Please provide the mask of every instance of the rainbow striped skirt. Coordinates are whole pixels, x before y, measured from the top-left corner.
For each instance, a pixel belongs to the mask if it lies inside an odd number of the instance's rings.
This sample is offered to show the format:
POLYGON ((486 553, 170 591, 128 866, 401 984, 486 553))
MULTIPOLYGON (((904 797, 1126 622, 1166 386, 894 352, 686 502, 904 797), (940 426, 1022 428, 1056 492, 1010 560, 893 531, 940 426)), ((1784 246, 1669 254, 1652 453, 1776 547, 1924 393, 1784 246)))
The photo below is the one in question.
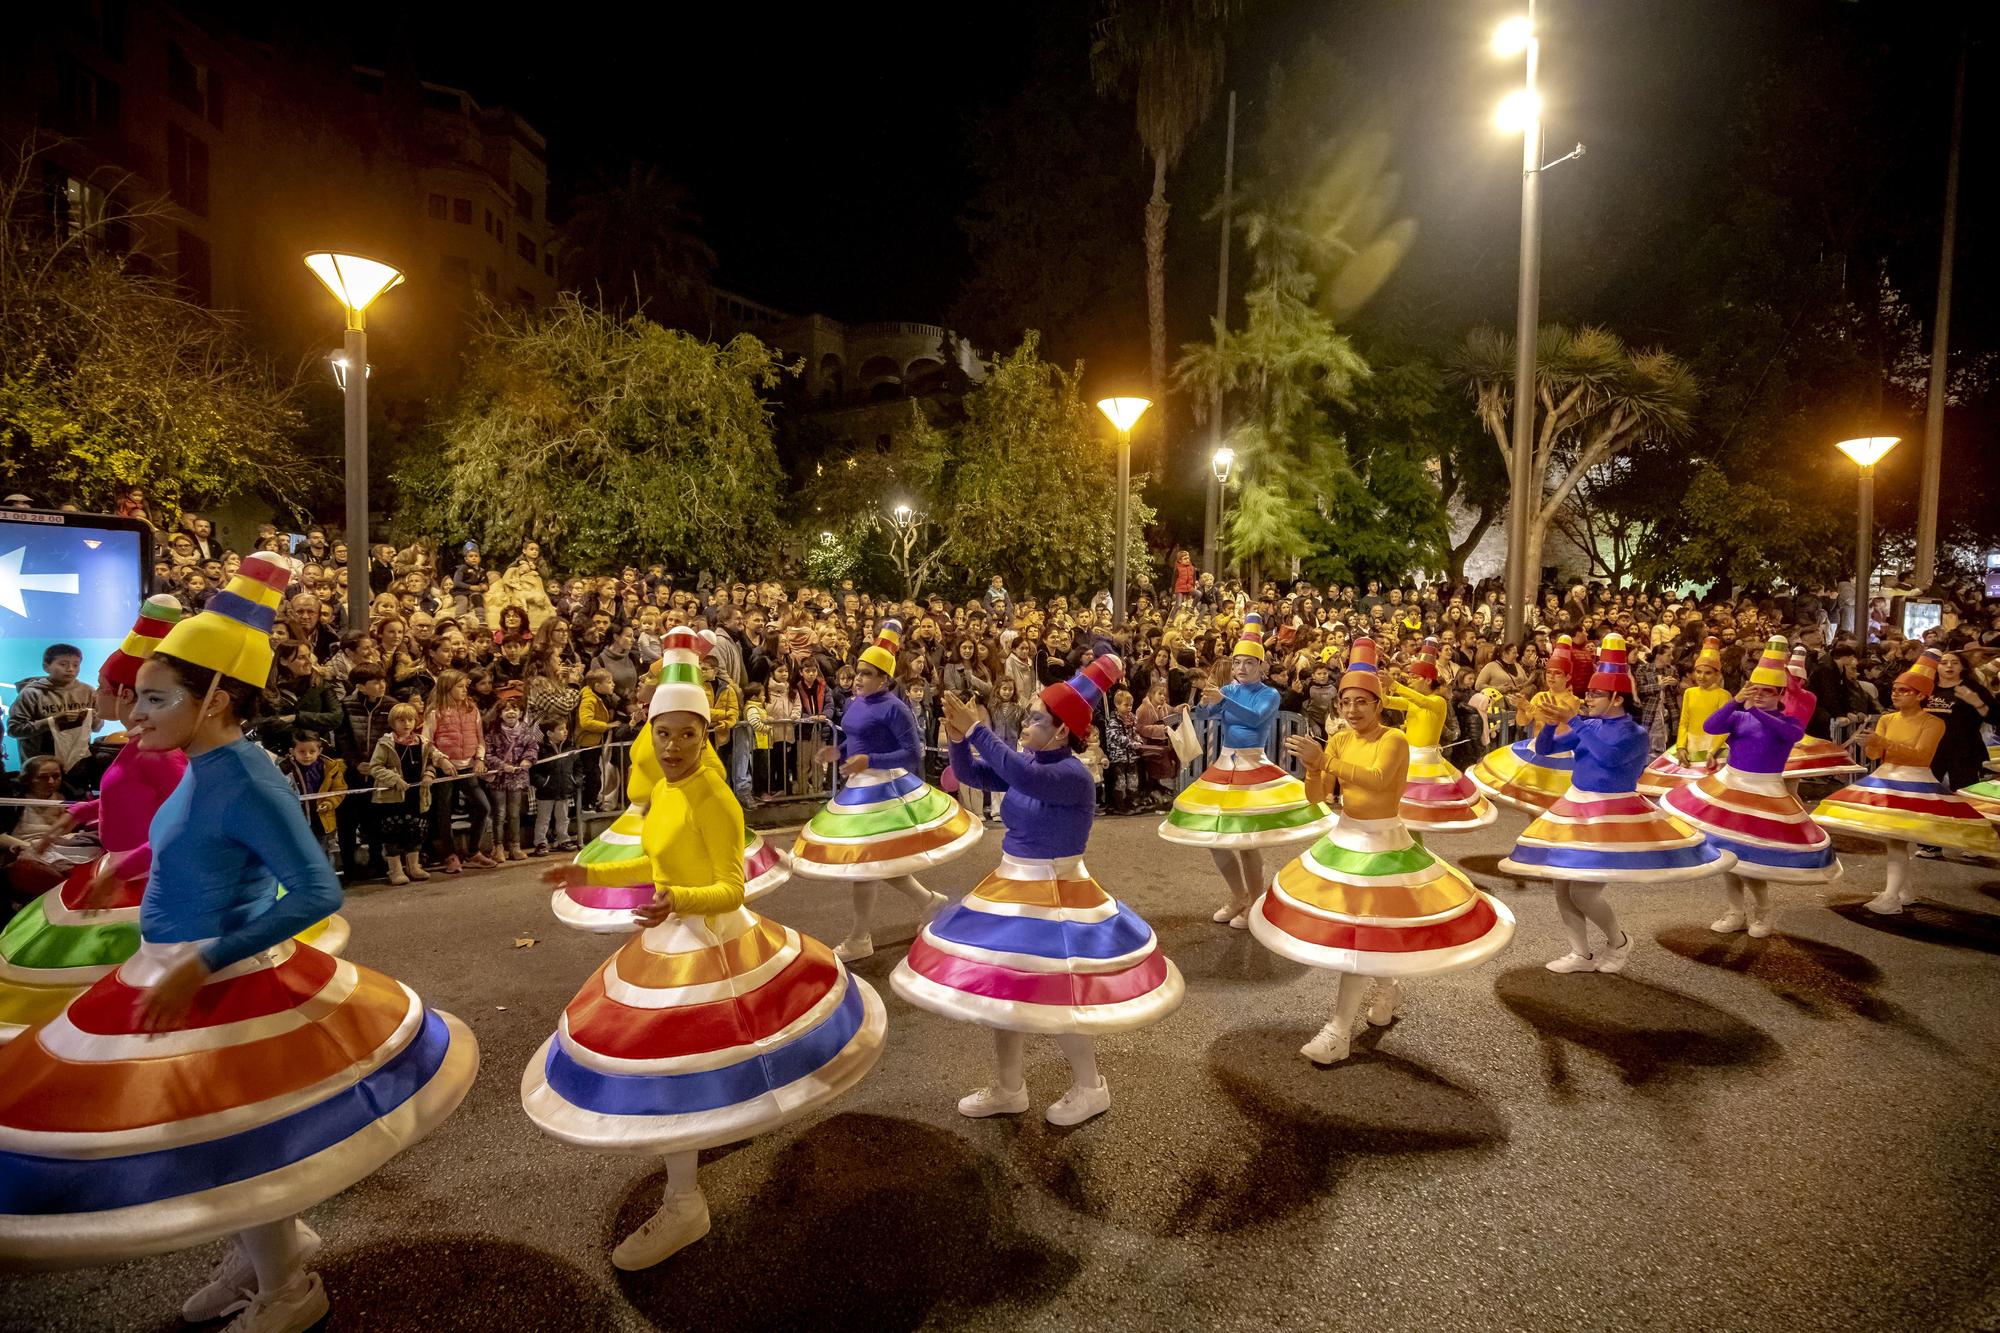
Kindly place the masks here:
POLYGON ((0 1050, 0 1261, 39 1267, 83 1265, 183 1249, 232 1232, 289 1217, 348 1188, 438 1126, 464 1099, 478 1068, 478 1047, 469 1029, 389 977, 292 941, 215 972, 184 1017, 163 1033, 138 1029, 140 994, 198 946, 148 943, 55 1018, 0 1050))
POLYGON ((1497 811, 1471 780, 1442 757, 1440 746, 1424 746, 1410 749, 1407 782, 1401 800, 1399 814, 1404 822, 1422 832, 1441 832, 1470 830, 1486 826, 1497 820, 1497 811))
POLYGON ((1525 829, 1509 855, 1498 863, 1502 871, 1527 878, 1602 881, 1662 882, 1696 878, 1732 868, 1735 854, 1710 845, 1702 832, 1679 818, 1663 812, 1634 791, 1605 794, 1572 789, 1525 829))
POLYGON ((1811 777, 1842 777, 1865 772, 1866 765, 1856 762, 1848 749, 1828 739, 1806 736, 1798 741, 1788 755, 1783 772, 1787 779, 1811 777))
POLYGON ((1221 849, 1254 849, 1319 836, 1338 818, 1328 806, 1308 801, 1303 783, 1267 758, 1261 749, 1224 750, 1199 778, 1176 797, 1168 817, 1158 828, 1159 835, 1168 842, 1221 849))
POLYGON ((1928 767, 1885 763, 1824 799, 1812 813, 1823 827, 1887 841, 1904 841, 2000 856, 2000 834, 1972 801, 1944 786, 1928 767))
POLYGON ((1710 776, 1718 770, 1727 749, 1722 744, 1700 756, 1684 752, 1680 747, 1670 746, 1648 764, 1641 773, 1636 785, 1639 794, 1650 797, 1660 797, 1668 792, 1710 776))
POLYGON ((1718 772, 1666 794, 1661 806, 1705 834, 1712 845, 1735 855, 1738 873, 1765 880, 1813 883, 1834 881, 1844 868, 1834 854, 1830 836, 1814 822, 1806 808, 1788 788, 1781 774, 1751 774, 1727 765, 1718 772))
POLYGON ((1314 967, 1375 977, 1404 978, 1445 972, 1481 963, 1502 950, 1514 934, 1515 920, 1506 905, 1474 887, 1461 871, 1430 853, 1397 819, 1364 820, 1342 817, 1337 826, 1300 856, 1283 866, 1249 912, 1248 929, 1261 944, 1283 957, 1314 967))
POLYGON ((1570 787, 1573 758, 1567 754, 1542 756, 1535 753, 1532 737, 1526 737, 1509 745, 1494 749, 1477 761, 1467 773, 1475 786, 1493 800, 1532 814, 1547 810, 1570 787))
POLYGON ((527 1114, 541 1129, 564 1142, 609 1151, 665 1153, 725 1145, 781 1125, 844 1094, 872 1069, 881 1053, 887 1020, 880 998, 818 941, 742 908, 710 917, 674 917, 631 938, 599 968, 565 1009, 556 1031, 529 1060, 521 1080, 521 1099, 527 1114))
POLYGON ((849 779, 800 832, 791 851, 792 872, 808 878, 860 881, 897 876, 948 863, 980 840, 985 827, 950 796, 903 769, 871 769, 849 779))
POLYGON ((2000 780, 1986 780, 1959 790, 1957 794, 1967 800, 1989 820, 2000 823, 2000 780))
POLYGON ((962 901, 943 910, 925 927, 891 977, 896 992, 914 1005, 945 1016, 997 1029, 1044 1034, 1091 1034, 1124 1031, 1151 1025, 1175 1011, 1185 995, 1180 971, 1164 955, 1150 926, 1132 908, 1108 895, 1076 857, 1049 860, 1004 856, 999 867, 962 901))
MULTIPOLYGON (((553 912, 564 924, 585 931, 605 933, 622 932, 633 928, 632 911, 652 902, 655 889, 648 858, 640 842, 645 810, 634 803, 575 857, 575 864, 588 868, 587 884, 557 889, 552 895, 553 912)), ((745 902, 754 900, 785 884, 792 875, 789 856, 770 847, 758 832, 746 828, 744 855, 745 902)))

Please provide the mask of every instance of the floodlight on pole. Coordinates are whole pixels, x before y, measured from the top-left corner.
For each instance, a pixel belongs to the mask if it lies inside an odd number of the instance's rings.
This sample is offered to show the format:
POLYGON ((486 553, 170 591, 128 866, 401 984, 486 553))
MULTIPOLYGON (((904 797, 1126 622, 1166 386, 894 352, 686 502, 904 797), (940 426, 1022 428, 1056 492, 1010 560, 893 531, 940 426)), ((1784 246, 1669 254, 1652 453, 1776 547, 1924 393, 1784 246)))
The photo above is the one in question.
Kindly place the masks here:
POLYGON ((1522 54, 1535 36, 1532 19, 1518 15, 1504 20, 1496 29, 1492 43, 1492 49, 1495 55, 1505 59, 1522 54))
POLYGON ((1125 622, 1128 555, 1130 446, 1131 429, 1151 405, 1151 400, 1138 396, 1101 398, 1096 405, 1118 432, 1119 440, 1117 475, 1116 520, 1113 596, 1115 625, 1122 627, 1125 622))
POLYGON ((1500 103, 1495 116, 1495 124, 1500 131, 1509 135, 1529 132, 1541 119, 1541 102, 1538 96, 1525 90, 1516 90, 1506 95, 1500 103))
POLYGON ((378 297, 404 281, 404 275, 393 266, 366 257, 330 252, 312 252, 304 257, 305 263, 348 312, 350 328, 359 328, 366 310, 378 297))
POLYGON ((1868 637, 1868 615, 1873 558, 1872 545, 1874 466, 1900 442, 1897 436, 1867 436, 1838 441, 1836 447, 1859 466, 1859 481, 1857 519, 1857 544, 1851 628, 1859 642, 1866 644, 1868 637))

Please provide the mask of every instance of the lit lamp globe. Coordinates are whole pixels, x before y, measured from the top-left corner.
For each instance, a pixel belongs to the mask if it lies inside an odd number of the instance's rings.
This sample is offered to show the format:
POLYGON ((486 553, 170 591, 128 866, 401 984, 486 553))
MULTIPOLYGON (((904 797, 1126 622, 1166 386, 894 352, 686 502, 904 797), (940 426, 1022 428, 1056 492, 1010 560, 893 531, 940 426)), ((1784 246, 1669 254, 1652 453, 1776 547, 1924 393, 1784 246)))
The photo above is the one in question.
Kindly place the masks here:
POLYGON ((1227 446, 1214 451, 1211 460, 1212 473, 1218 483, 1226 485, 1232 473, 1235 460, 1235 451, 1227 446))
POLYGON ((1127 434, 1151 405, 1151 399, 1135 397, 1112 397, 1097 401, 1097 406, 1121 434, 1127 434))
POLYGON ((1901 437, 1891 436, 1868 436, 1839 441, 1836 447, 1863 469, 1872 467, 1899 443, 1901 437))
POLYGON ((1533 37, 1533 26, 1526 16, 1514 16, 1503 21, 1496 29, 1492 42, 1492 50, 1498 57, 1509 58, 1519 55, 1526 50, 1533 37))
POLYGON ((1496 112, 1495 123, 1500 131, 1509 135, 1526 133, 1540 120, 1542 106, 1539 96, 1523 90, 1516 90, 1503 98, 1496 112))
POLYGON ((304 256, 304 262, 347 312, 349 328, 361 328, 364 311, 376 298, 404 281, 404 275, 391 265, 365 257, 333 252, 313 252, 304 256))

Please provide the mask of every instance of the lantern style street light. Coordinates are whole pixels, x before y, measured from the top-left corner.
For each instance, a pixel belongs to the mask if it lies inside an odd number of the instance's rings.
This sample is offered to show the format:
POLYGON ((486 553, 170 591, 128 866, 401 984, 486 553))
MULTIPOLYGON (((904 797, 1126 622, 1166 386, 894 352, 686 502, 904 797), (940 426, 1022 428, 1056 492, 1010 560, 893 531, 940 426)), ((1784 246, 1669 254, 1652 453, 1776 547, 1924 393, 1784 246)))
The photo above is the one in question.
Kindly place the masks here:
MULTIPOLYGON (((1236 460, 1235 450, 1225 446, 1215 450, 1211 457, 1211 472, 1218 486, 1217 542, 1219 550, 1227 545, 1226 517, 1228 485, 1236 460)), ((1219 557, 1217 564, 1226 569, 1228 561, 1219 557)))
POLYGON ((1142 396, 1104 398, 1096 404, 1119 433, 1117 478, 1116 523, 1113 597, 1115 626, 1122 627, 1125 623, 1128 555, 1130 439, 1131 429, 1151 405, 1151 401, 1142 396))
POLYGON ((1900 436, 1868 436, 1839 441, 1835 446, 1859 466, 1859 487, 1857 521, 1857 540, 1852 629, 1858 642, 1865 646, 1868 640, 1868 612, 1872 579, 1872 531, 1875 464, 1897 445, 1900 436))

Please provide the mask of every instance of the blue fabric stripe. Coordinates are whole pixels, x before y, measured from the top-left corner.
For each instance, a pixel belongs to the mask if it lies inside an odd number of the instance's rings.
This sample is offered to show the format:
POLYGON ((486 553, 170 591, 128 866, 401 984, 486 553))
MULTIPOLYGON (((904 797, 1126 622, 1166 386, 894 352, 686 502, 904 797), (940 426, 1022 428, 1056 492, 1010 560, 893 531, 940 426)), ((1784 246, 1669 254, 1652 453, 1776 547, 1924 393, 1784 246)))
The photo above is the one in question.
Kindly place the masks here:
POLYGON ((1514 743, 1510 748, 1517 758, 1523 763, 1557 771, 1572 771, 1575 761, 1573 753, 1542 755, 1536 753, 1532 739, 1524 739, 1514 743))
POLYGON ((1549 848, 1517 844, 1509 855, 1518 864, 1577 870, 1638 871, 1689 868, 1710 864, 1720 859, 1717 852, 1706 843, 1679 849, 1659 849, 1637 852, 1619 852, 1590 847, 1549 848))
POLYGON ((1707 837, 1712 846, 1734 853, 1743 865, 1807 869, 1821 869, 1831 865, 1834 859, 1834 851, 1830 841, 1819 851, 1788 852, 1736 841, 1709 833, 1707 837))
POLYGON ((1943 795, 1948 790, 1942 783, 1932 781, 1887 779, 1870 774, 1856 779, 1853 785, 1871 789, 1918 794, 1943 795))
POLYGON ((930 930, 938 938, 968 947, 1057 959, 1071 958, 1100 959, 1119 957, 1146 946, 1153 932, 1140 917, 1120 901, 1116 915, 1101 922, 1085 923, 1001 915, 973 910, 960 903, 946 909, 931 923, 930 930))
POLYGON ((272 631, 275 618, 275 609, 257 603, 225 589, 211 595, 204 609, 244 623, 266 634, 272 631))
POLYGON ((845 786, 834 796, 834 804, 842 806, 863 805, 900 797, 905 797, 921 791, 925 785, 924 780, 915 773, 907 772, 901 776, 884 783, 867 786, 845 786))
POLYGON ((644 1116, 690 1114, 740 1104, 806 1076, 830 1063, 859 1029, 864 1011, 860 988, 850 976, 847 994, 831 1015, 813 1029, 785 1046, 720 1069, 682 1074, 628 1075, 600 1073, 571 1059, 558 1041, 550 1045, 544 1075, 551 1089, 572 1105, 599 1114, 644 1116))
POLYGON ((436 1012, 427 1012, 415 1038, 384 1066, 355 1085, 279 1121, 205 1143, 86 1161, 0 1151, 0 1217, 74 1214, 166 1201, 254 1177, 293 1164, 343 1141, 395 1110, 427 1084, 441 1066, 450 1042, 449 1030, 436 1012))

